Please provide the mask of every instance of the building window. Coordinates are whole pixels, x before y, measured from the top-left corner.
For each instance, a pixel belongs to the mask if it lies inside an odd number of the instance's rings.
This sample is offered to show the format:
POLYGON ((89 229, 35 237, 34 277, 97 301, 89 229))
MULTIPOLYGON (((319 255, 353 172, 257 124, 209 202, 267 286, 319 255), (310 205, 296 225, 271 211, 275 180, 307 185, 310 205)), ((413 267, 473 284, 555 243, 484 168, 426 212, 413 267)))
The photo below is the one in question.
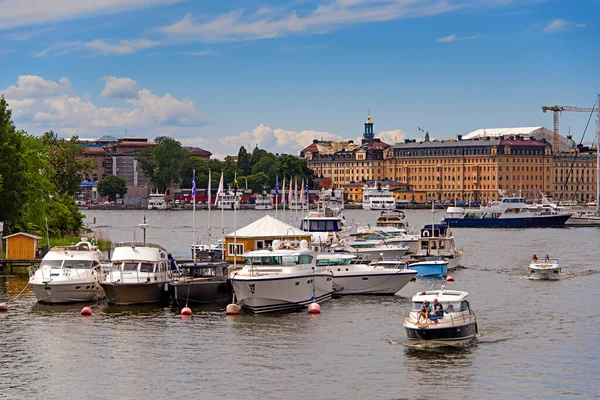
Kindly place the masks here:
POLYGON ((233 256, 235 254, 240 255, 244 253, 244 245, 242 244, 236 243, 238 244, 230 243, 228 245, 228 254, 229 256, 233 256))

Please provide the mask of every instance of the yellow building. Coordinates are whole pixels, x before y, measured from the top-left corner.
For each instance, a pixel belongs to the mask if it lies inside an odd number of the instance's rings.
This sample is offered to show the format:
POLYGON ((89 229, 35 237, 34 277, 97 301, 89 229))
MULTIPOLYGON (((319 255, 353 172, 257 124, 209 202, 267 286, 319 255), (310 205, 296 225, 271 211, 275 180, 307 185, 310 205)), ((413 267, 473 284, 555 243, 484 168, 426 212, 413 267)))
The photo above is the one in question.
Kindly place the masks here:
POLYGON ((20 232, 5 237, 6 241, 6 260, 31 260, 36 259, 38 244, 41 237, 22 232, 20 232))
POLYGON ((594 203, 597 195, 597 161, 595 149, 585 148, 574 148, 572 153, 558 153, 553 156, 553 197, 555 201, 578 203, 594 203))
POLYGON ((246 252, 255 250, 266 249, 270 246, 274 240, 294 240, 296 241, 305 240, 310 244, 311 238, 311 234, 303 231, 269 215, 265 215, 264 217, 236 231, 225 236, 225 258, 229 261, 233 261, 236 253, 238 262, 242 261, 241 255, 246 252))

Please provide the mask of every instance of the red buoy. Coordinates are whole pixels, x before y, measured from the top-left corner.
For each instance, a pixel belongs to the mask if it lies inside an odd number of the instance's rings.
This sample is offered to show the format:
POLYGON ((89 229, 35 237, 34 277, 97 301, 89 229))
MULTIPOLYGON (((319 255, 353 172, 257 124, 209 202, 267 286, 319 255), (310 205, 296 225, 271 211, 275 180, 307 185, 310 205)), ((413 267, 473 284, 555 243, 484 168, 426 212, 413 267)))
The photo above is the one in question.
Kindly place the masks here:
POLYGON ((240 313, 241 307, 237 304, 233 303, 226 306, 226 315, 236 315, 240 313))
POLYGON ((90 316, 92 315, 92 311, 91 307, 87 306, 85 308, 84 306, 80 312, 80 314, 83 316, 90 316))
POLYGON ((6 303, 2 302, 1 304, 0 302, 0 312, 4 312, 8 311, 8 305, 6 303))
POLYGON ((190 316, 192 315, 192 311, 189 307, 185 306, 181 311, 181 315, 184 316, 190 316))
POLYGON ((450 275, 451 276, 447 276, 446 281, 452 282, 454 281, 454 277, 450 275))
POLYGON ((312 302, 308 307, 308 313, 311 314, 319 314, 320 312, 320 306, 318 303, 312 302))

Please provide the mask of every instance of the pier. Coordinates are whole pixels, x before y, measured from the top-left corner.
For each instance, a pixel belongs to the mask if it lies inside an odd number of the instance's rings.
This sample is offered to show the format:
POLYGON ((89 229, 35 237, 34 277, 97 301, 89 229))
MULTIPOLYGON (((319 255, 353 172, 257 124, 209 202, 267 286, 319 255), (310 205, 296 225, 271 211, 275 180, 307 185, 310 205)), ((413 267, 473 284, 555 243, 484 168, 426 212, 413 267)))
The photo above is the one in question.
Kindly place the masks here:
POLYGON ((0 259, 0 273, 15 274, 27 274, 28 267, 33 266, 39 266, 41 259, 12 259, 10 260, 6 259, 0 259))

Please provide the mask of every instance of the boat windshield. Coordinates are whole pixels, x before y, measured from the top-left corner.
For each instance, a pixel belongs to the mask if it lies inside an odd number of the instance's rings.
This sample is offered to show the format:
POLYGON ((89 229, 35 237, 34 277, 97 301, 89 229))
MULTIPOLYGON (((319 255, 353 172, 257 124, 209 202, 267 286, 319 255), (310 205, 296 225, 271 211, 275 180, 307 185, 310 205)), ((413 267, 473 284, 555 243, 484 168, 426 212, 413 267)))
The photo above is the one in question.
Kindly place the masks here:
POLYGON ((42 260, 41 262, 41 266, 39 267, 58 268, 60 268, 62 264, 63 260, 42 260))
POLYGON ((94 263, 93 260, 75 260, 72 259, 68 260, 64 260, 63 268, 69 268, 86 269, 90 269, 92 268, 94 263))
POLYGON ((341 258, 334 258, 318 259, 316 263, 318 267, 319 266, 325 266, 344 265, 348 265, 352 263, 353 258, 348 257, 345 257, 341 258))
POLYGON ((278 265, 281 266, 290 266, 302 264, 308 264, 312 263, 313 257, 309 255, 303 254, 305 255, 294 255, 272 256, 255 256, 246 258, 246 265, 263 266, 261 265, 268 266, 278 265))
MULTIPOLYGON (((459 312, 468 310, 468 301, 456 301, 452 302, 444 301, 440 301, 445 312, 446 313, 459 312)), ((414 302, 413 305, 412 311, 419 311, 423 305, 422 302, 414 302)), ((430 306, 433 310, 433 302, 430 302, 430 306)))
POLYGON ((336 232, 341 230, 341 229, 337 220, 316 220, 304 219, 301 223, 301 230, 309 232, 336 232))

